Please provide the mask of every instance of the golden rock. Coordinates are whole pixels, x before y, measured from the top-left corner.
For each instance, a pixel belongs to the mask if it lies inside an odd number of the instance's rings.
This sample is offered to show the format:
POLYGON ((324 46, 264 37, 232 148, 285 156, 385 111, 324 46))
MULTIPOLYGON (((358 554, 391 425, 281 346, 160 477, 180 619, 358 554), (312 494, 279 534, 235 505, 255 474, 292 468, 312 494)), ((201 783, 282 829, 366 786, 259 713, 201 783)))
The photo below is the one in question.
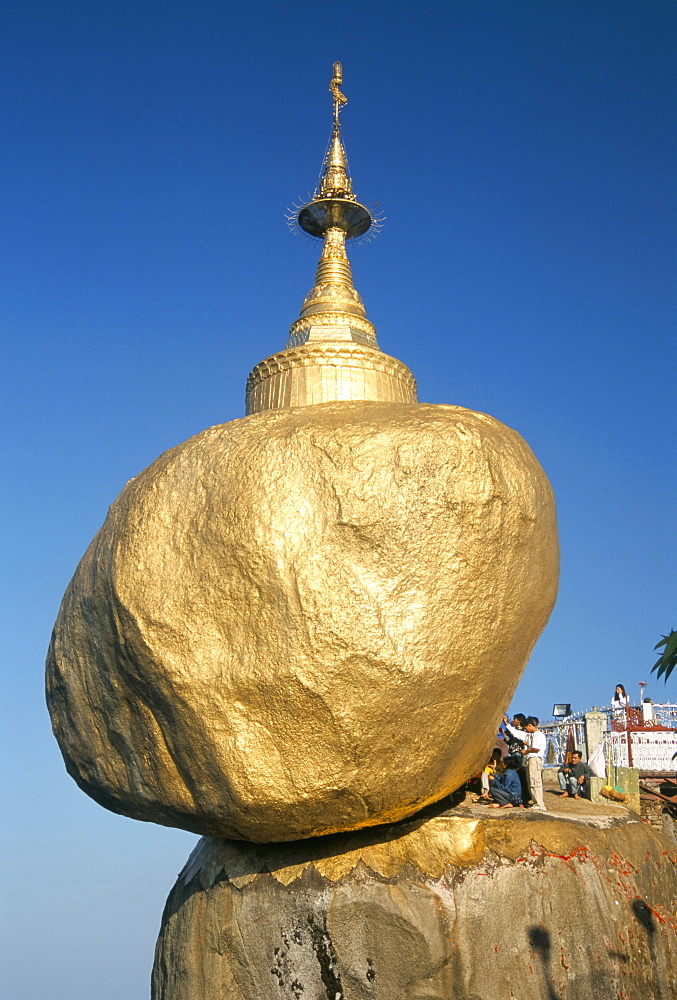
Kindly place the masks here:
POLYGON ((556 591, 558 559, 553 495, 542 469, 520 435, 486 415, 453 406, 370 402, 340 402, 258 413, 208 430, 167 452, 126 486, 79 566, 61 605, 48 658, 48 703, 69 772, 99 803, 126 815, 223 837, 263 842, 291 840, 398 820, 449 793, 482 766, 527 658, 551 611, 556 591))

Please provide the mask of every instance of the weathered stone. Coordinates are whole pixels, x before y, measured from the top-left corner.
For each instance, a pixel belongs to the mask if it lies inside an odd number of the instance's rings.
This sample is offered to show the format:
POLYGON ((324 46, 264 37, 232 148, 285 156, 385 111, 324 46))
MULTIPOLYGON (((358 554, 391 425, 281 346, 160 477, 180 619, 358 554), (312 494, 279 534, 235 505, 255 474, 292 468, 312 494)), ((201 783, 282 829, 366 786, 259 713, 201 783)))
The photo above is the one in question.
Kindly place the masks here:
POLYGON ((677 876, 669 843, 619 806, 608 811, 588 803, 587 814, 566 818, 512 811, 508 817, 461 807, 455 814, 406 821, 389 827, 283 845, 253 845, 209 839, 201 840, 168 899, 157 948, 152 987, 153 1000, 529 1000, 641 1000, 677 997, 677 876))
POLYGON ((500 717, 555 600, 558 558, 553 498, 546 477, 520 435, 488 416, 452 406, 358 402, 328 404, 263 413, 212 428, 167 452, 126 487, 85 555, 63 600, 48 658, 48 698, 53 724, 70 773, 99 803, 124 814, 215 835, 264 841, 288 840, 399 819, 453 790, 485 762, 500 717))

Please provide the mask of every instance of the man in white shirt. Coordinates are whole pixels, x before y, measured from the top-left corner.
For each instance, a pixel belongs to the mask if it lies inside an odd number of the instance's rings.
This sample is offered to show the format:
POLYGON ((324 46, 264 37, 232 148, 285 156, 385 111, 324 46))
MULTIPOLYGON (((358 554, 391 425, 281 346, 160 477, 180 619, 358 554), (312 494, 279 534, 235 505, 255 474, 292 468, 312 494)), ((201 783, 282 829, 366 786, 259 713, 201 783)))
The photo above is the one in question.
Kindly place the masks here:
POLYGON ((504 722, 508 731, 516 738, 526 744, 525 752, 527 779, 530 794, 535 804, 533 808, 537 811, 546 811, 544 800, 542 774, 546 744, 546 735, 538 729, 539 719, 533 716, 528 717, 525 724, 524 730, 517 729, 508 722, 508 718, 504 715, 504 722))

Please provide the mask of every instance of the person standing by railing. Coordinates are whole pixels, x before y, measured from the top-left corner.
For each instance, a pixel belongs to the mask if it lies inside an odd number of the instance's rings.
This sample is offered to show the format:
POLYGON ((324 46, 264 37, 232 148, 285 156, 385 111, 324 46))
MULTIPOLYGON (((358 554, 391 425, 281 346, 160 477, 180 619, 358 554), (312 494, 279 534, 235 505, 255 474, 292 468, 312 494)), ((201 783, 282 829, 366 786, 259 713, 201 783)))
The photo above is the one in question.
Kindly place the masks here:
POLYGON ((615 711, 626 710, 629 706, 629 697, 626 692, 624 686, 621 684, 616 684, 614 695, 611 701, 611 708, 615 711))

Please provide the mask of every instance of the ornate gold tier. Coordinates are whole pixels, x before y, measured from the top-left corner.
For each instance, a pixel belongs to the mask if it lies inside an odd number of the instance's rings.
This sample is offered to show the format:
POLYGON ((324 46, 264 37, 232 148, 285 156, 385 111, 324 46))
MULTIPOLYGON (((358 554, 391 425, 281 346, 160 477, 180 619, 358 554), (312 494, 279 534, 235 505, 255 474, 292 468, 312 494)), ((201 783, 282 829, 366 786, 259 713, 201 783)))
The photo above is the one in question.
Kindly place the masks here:
POLYGON ((402 362, 380 351, 354 343, 308 344, 282 351, 265 359, 255 366, 248 378, 246 389, 246 415, 270 409, 283 409, 325 402, 365 400, 417 403, 416 383, 412 373, 402 362))

